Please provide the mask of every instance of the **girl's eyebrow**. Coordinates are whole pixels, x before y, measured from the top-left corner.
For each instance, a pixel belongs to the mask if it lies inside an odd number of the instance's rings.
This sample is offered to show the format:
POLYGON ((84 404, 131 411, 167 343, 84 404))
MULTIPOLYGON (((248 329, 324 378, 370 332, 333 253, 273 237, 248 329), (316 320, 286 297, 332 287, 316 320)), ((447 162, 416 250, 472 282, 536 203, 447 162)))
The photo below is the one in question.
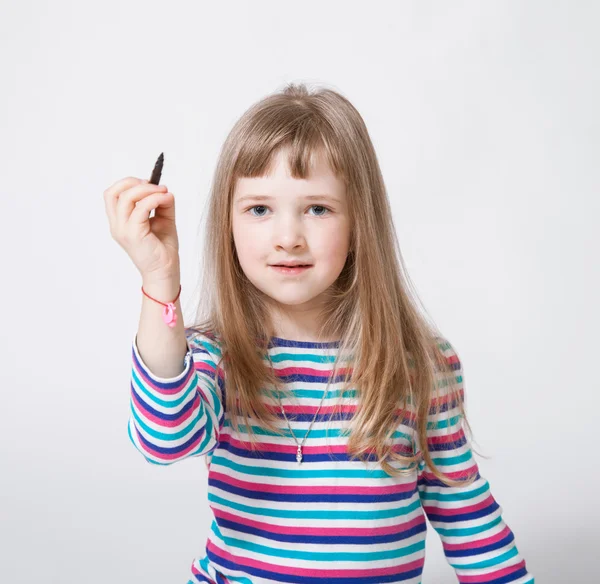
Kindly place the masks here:
MULTIPOLYGON (((237 202, 240 203, 246 200, 254 200, 258 201, 275 199, 276 197, 265 195, 253 194, 249 194, 243 196, 239 198, 237 202)), ((317 200, 327 200, 338 203, 342 203, 337 198, 327 194, 315 194, 313 195, 306 195, 300 198, 311 200, 319 199, 317 200)))

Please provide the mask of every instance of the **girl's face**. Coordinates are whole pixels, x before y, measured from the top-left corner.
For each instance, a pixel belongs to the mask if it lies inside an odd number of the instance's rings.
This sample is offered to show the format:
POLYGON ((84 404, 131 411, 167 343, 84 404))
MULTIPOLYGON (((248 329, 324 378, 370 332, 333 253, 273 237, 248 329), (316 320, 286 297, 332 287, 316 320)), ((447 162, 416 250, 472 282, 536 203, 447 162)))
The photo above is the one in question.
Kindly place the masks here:
POLYGON ((272 173, 266 177, 238 179, 235 187, 232 206, 233 237, 239 261, 244 272, 253 285, 265 294, 270 305, 279 313, 286 314, 293 330, 316 330, 316 317, 325 297, 324 293, 337 279, 345 264, 349 249, 350 229, 345 184, 334 175, 324 158, 316 156, 308 179, 295 179, 289 175, 284 152, 280 151, 274 160, 272 173), (313 266, 293 275, 280 273, 273 265, 296 260, 313 266))

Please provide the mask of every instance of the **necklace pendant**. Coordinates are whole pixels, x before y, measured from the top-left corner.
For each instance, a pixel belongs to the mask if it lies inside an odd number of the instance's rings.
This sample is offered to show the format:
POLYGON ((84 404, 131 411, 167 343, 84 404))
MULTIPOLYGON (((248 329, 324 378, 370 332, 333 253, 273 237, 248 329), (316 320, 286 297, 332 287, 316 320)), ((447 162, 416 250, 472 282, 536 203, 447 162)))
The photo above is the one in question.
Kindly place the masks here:
POLYGON ((297 450, 296 459, 299 465, 302 461, 302 449, 301 445, 298 445, 297 450))

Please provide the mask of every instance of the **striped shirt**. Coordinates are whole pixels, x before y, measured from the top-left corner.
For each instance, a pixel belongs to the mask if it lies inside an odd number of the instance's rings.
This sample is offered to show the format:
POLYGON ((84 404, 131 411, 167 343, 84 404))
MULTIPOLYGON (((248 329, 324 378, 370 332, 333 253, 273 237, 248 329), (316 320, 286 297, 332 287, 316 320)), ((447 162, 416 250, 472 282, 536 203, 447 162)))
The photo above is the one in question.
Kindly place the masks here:
MULTIPOLYGON (((304 445, 301 465, 296 460, 297 445, 281 412, 276 410, 283 436, 252 426, 264 450, 253 451, 246 445, 244 421, 240 420, 240 435, 235 433, 227 413, 222 366, 217 377, 215 366, 222 353, 214 336, 187 327, 188 349, 179 375, 164 379, 153 374, 142 360, 133 338, 129 439, 150 464, 168 465, 189 457, 207 456, 208 467, 208 502, 214 515, 203 555, 193 559, 188 584, 206 582, 211 584, 324 583, 363 584, 389 583, 418 584, 422 582, 427 520, 440 536, 446 558, 461 584, 534 583, 486 479, 480 475, 458 416, 458 403, 451 403, 440 386, 443 416, 430 416, 427 445, 438 468, 452 478, 476 472, 477 480, 467 487, 448 487, 436 478, 422 460, 410 475, 390 477, 371 458, 366 462, 350 459, 345 450, 347 436, 340 436, 357 404, 355 390, 345 393, 343 414, 330 415, 339 396, 342 379, 332 381, 304 445)), ((268 352, 276 372, 290 389, 295 400, 281 400, 296 439, 301 443, 321 401, 339 342, 303 342, 271 337, 268 352)), ((400 424, 392 437, 396 451, 412 453, 412 429, 400 424)), ((455 352, 445 339, 440 339, 440 347, 453 367, 464 400, 462 366, 455 352)))

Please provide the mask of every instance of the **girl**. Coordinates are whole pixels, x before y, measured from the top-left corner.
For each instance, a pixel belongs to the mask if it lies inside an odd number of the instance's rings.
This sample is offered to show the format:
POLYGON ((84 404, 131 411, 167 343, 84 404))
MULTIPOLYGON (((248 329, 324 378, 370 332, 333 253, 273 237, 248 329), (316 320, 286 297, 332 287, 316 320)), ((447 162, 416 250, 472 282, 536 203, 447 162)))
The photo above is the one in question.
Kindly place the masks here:
POLYGON ((208 501, 214 515, 204 555, 193 560, 189 583, 421 583, 425 555, 426 517, 441 538, 445 555, 460 583, 534 583, 487 481, 479 474, 465 430, 463 367, 454 348, 420 312, 405 273, 382 175, 363 119, 347 99, 331 89, 310 92, 304 85, 291 85, 253 105, 234 126, 221 151, 211 192, 205 246, 203 304, 194 325, 184 327, 180 315, 180 270, 173 195, 167 189, 130 176, 104 191, 112 236, 123 246, 142 275, 142 315, 132 345, 131 406, 128 430, 130 440, 148 462, 166 466, 190 457, 205 456, 208 468, 208 501))

